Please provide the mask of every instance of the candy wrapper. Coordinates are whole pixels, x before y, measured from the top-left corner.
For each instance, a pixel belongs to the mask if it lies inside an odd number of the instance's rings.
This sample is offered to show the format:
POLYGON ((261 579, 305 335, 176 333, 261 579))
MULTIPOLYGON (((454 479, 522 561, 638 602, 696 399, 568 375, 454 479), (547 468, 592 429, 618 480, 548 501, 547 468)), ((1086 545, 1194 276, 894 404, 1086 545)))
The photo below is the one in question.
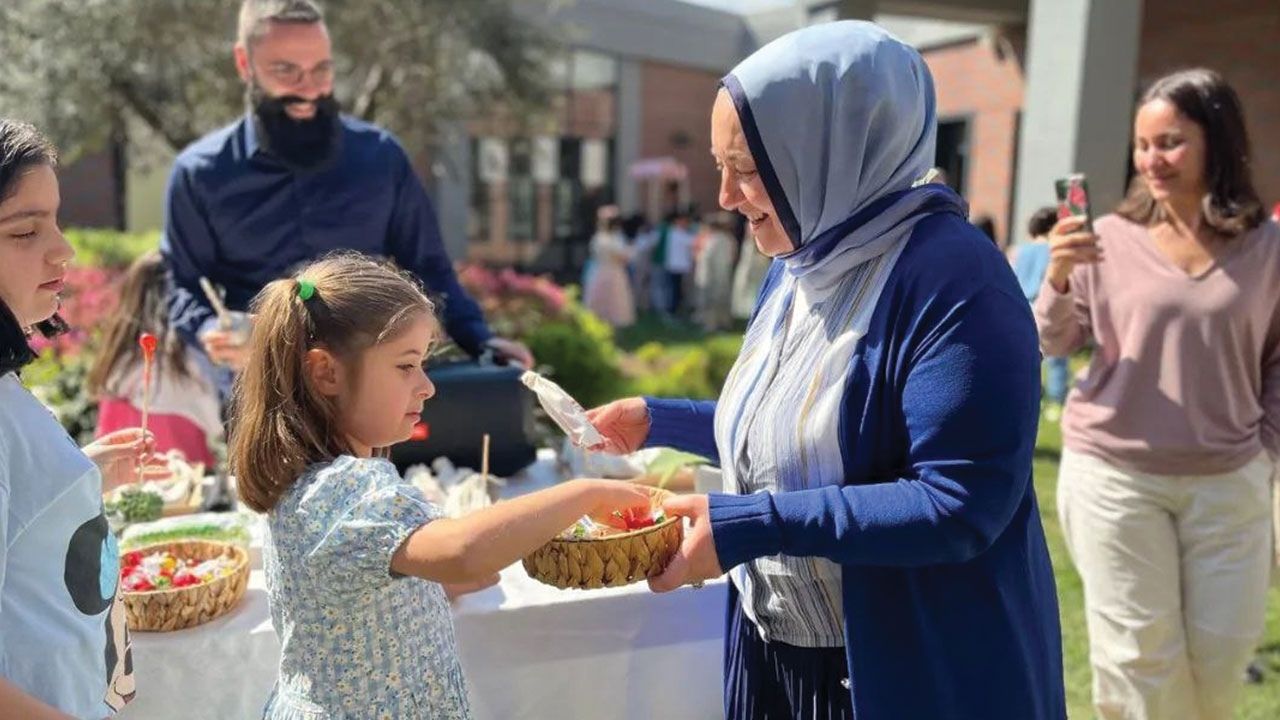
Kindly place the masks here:
POLYGON ((521 377, 521 382, 529 388, 537 397, 541 405, 551 418, 565 433, 570 440, 578 447, 589 448, 602 444, 605 439, 588 419, 582 406, 557 384, 533 371, 526 371, 521 377))
POLYGON ((420 489, 429 500, 442 508, 447 516, 453 518, 463 517, 493 504, 493 496, 496 490, 507 483, 504 479, 492 476, 486 476, 469 468, 457 468, 447 458, 441 457, 434 460, 430 468, 424 465, 413 465, 404 472, 405 480, 420 489))

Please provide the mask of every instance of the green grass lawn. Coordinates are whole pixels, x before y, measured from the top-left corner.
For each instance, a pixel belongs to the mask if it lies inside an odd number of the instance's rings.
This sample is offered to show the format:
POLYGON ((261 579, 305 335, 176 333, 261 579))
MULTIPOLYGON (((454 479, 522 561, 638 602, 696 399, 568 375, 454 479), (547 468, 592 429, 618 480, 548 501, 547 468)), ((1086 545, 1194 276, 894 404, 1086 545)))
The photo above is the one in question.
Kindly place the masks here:
MULTIPOLYGON (((670 348, 678 348, 684 346, 696 346, 713 336, 692 322, 684 319, 665 321, 653 313, 641 313, 634 325, 617 331, 615 337, 616 344, 622 351, 631 352, 648 342, 659 342, 670 348)), ((741 323, 733 329, 720 334, 741 337, 745 323, 741 323)))
MULTIPOLYGON (((1036 489, 1043 522, 1056 575, 1062 625, 1065 678, 1069 718, 1081 720, 1093 717, 1090 700, 1090 673, 1081 581, 1069 559, 1056 512, 1055 490, 1057 482, 1061 437, 1057 423, 1042 421, 1034 463, 1036 489)), ((1272 588, 1269 599, 1266 630, 1260 649, 1265 678, 1261 685, 1247 685, 1237 712, 1237 718, 1251 720, 1275 720, 1280 717, 1280 588, 1272 588)))

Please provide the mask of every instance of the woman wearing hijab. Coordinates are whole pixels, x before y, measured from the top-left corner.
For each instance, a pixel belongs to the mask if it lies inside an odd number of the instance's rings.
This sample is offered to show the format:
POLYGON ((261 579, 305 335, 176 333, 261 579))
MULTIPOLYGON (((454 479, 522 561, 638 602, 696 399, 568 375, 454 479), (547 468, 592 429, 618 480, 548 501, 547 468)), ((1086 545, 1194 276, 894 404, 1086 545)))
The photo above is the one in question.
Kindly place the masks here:
POLYGON ((1032 315, 1007 264, 988 238, 968 224, 962 200, 943 185, 920 182, 933 165, 936 128, 934 89, 919 53, 870 23, 842 22, 809 27, 769 43, 726 76, 712 112, 712 151, 722 172, 720 204, 747 216, 760 251, 774 258, 739 356, 717 402, 629 398, 591 411, 608 451, 629 452, 643 446, 672 446, 715 458, 724 473, 724 493, 673 498, 665 508, 692 520, 679 554, 651 586, 661 592, 730 573, 725 656, 725 710, 728 718, 948 718, 1058 720, 1065 717, 1060 639, 1054 581, 1030 478, 1039 403, 1039 354, 1032 315))

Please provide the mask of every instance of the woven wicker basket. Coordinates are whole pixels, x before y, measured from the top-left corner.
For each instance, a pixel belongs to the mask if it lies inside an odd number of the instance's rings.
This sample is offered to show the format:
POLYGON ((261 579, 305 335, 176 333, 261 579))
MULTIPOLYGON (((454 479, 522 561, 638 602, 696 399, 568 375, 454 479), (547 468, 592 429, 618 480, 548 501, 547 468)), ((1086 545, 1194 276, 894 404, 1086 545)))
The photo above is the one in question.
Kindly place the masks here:
POLYGON ((168 551, 180 558, 202 561, 225 555, 231 556, 236 564, 232 573, 198 585, 141 592, 124 592, 123 596, 129 629, 133 631, 170 631, 194 627, 226 613, 239 602, 246 590, 250 571, 247 553, 238 546, 209 541, 191 540, 149 545, 136 549, 143 554, 168 551))
POLYGON ((673 516, 651 527, 598 539, 554 539, 524 559, 524 568, 531 577, 547 584, 564 589, 588 589, 621 586, 661 574, 677 551, 683 539, 683 524, 681 518, 673 516))

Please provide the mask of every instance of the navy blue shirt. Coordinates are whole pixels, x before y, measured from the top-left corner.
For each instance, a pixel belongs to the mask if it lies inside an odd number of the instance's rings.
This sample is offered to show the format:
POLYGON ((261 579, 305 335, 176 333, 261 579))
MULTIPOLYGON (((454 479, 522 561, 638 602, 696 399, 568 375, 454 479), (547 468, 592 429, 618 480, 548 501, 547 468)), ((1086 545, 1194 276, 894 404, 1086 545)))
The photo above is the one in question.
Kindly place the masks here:
POLYGON ((388 131, 344 115, 340 153, 333 163, 315 172, 294 172, 260 147, 254 125, 247 116, 193 143, 178 156, 168 183, 161 249, 170 273, 170 317, 176 328, 191 344, 213 311, 198 282, 201 275, 225 289, 228 308, 245 311, 253 297, 269 282, 284 276, 298 266, 334 250, 347 249, 392 259, 401 267, 417 275, 440 307, 445 330, 458 345, 475 356, 492 335, 477 304, 462 290, 442 242, 436 214, 402 147, 388 131))
MULTIPOLYGON (((1040 359, 1035 321, 1008 264, 987 237, 955 214, 938 214, 920 221, 895 264, 852 363, 841 415, 844 484, 797 491, 709 496, 709 519, 716 554, 723 569, 766 556, 823 557, 841 565, 846 652, 854 713, 858 718, 932 718, 1002 720, 1062 720, 1066 717, 1060 628, 1055 581, 1032 482, 1032 463, 1039 415, 1040 359)), ((715 402, 649 399, 651 446, 671 446, 719 460, 714 430, 715 402)), ((761 289, 762 298, 775 290, 784 267, 775 262, 761 289)))

